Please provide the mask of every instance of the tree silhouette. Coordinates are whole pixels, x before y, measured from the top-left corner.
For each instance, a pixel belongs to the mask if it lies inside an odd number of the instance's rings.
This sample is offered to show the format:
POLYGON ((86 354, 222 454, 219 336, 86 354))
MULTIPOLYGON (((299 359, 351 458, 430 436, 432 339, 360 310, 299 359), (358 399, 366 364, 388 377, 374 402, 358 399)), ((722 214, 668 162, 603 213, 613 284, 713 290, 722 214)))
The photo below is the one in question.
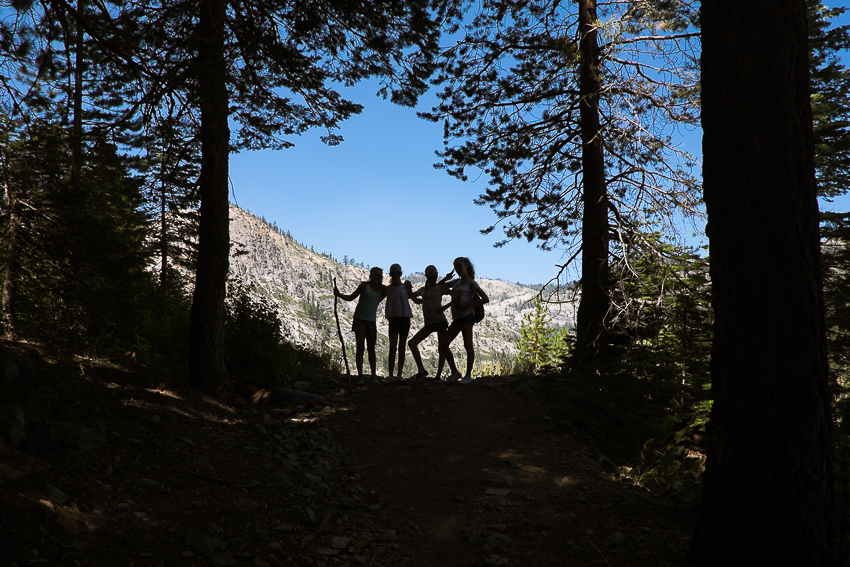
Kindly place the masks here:
POLYGON ((549 0, 523 2, 488 1, 458 30, 459 40, 445 52, 445 64, 437 81, 445 86, 438 106, 424 117, 446 124, 441 167, 464 181, 481 170, 489 179, 489 186, 475 202, 492 207, 498 220, 483 232, 487 234, 502 224, 507 239, 520 238, 538 242, 542 250, 562 249, 569 260, 560 266, 555 281, 573 260, 581 256, 581 296, 576 327, 579 359, 593 357, 605 341, 606 323, 613 316, 609 293, 609 259, 627 259, 639 249, 643 231, 660 226, 671 228, 672 212, 696 213, 698 184, 689 173, 696 161, 675 144, 672 133, 676 127, 697 122, 697 36, 694 6, 687 1, 603 3, 587 0, 568 3, 549 0))
POLYGON ((719 0, 702 4, 702 107, 705 203, 707 210, 715 326, 711 365, 713 407, 709 424, 704 494, 690 556, 695 565, 829 565, 832 476, 832 424, 827 372, 811 106, 805 0, 719 0))

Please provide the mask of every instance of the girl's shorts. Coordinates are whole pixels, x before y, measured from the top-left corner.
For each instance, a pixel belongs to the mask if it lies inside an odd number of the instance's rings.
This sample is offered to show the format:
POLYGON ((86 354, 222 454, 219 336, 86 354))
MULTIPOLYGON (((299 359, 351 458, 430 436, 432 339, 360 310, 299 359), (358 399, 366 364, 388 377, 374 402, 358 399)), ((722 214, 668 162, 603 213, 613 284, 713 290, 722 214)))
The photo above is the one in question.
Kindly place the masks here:
POLYGON ((434 323, 426 324, 423 328, 430 332, 438 332, 446 330, 449 326, 447 321, 438 322, 434 323))
POLYGON ((455 327, 462 326, 466 324, 475 324, 474 318, 474 314, 469 314, 469 315, 453 320, 450 327, 455 327))
POLYGON ((375 321, 368 321, 356 318, 354 318, 352 325, 352 331, 356 333, 361 332, 377 334, 377 327, 375 321))
POLYGON ((388 317, 389 327, 389 334, 400 334, 404 335, 409 334, 411 319, 410 317, 388 317))

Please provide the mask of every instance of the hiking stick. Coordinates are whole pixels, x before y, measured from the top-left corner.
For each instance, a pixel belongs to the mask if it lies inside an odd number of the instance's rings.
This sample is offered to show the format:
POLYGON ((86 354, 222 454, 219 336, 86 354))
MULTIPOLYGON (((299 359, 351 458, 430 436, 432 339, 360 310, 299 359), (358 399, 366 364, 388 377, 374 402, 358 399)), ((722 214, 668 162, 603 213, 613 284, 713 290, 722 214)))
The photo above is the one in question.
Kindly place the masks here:
MULTIPOLYGON (((346 351, 343 336, 341 330, 337 307, 338 301, 338 297, 334 293, 334 312, 338 333, 339 339, 341 343, 344 360, 345 363, 346 373, 348 377, 349 387, 352 385, 351 376, 347 359, 346 351)), ((336 279, 334 276, 333 280, 334 288, 336 288, 336 279)))

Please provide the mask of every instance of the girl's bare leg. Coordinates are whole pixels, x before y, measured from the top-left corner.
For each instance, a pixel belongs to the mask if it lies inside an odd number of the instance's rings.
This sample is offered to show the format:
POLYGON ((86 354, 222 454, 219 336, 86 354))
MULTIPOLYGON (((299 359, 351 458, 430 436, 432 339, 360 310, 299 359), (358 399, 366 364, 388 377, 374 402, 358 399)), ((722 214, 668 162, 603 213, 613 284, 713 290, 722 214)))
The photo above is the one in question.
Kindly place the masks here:
POLYGON ((441 377, 446 358, 444 346, 446 343, 446 331, 442 330, 437 332, 438 344, 438 366, 435 378, 435 380, 439 380, 441 377))
MULTIPOLYGON (((410 349, 417 367, 419 375, 425 373, 424 363, 422 363, 421 354, 418 348, 418 344, 428 336, 430 332, 423 328, 418 331, 408 342, 408 346, 410 349)), ((442 353, 440 355, 442 358, 442 353)))
POLYGON ((399 379, 403 378, 403 369, 405 361, 406 347, 408 334, 399 334, 398 347, 398 371, 397 375, 399 379))
POLYGON ((459 374, 453 355, 450 348, 452 342, 460 332, 460 327, 449 327, 449 329, 445 332, 444 355, 452 374, 459 374))
POLYGON ((465 377, 471 378, 475 358, 475 354, 473 340, 473 323, 462 325, 462 333, 464 346, 467 356, 467 364, 465 377))
POLYGON ((362 331, 355 331, 356 347, 356 365, 358 376, 362 376, 363 372, 364 344, 366 333, 362 331))
POLYGON ((388 368, 389 372, 388 377, 391 378, 394 376, 394 372, 396 351, 397 346, 399 337, 400 336, 396 333, 389 335, 389 345, 388 368))
MULTIPOLYGON (((369 332, 364 334, 366 339, 368 354, 370 368, 372 377, 376 376, 376 356, 375 347, 377 334, 369 332)), ((360 354, 360 365, 362 368, 362 351, 360 354)), ((361 343, 361 349, 362 347, 362 341, 361 343)))

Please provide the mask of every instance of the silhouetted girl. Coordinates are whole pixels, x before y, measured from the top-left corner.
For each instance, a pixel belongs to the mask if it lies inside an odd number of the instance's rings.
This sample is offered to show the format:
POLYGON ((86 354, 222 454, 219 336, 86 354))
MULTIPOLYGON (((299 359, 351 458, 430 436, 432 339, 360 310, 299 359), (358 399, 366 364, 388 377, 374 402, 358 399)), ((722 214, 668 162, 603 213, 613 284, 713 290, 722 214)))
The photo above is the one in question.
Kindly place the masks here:
POLYGON ((435 266, 430 265, 425 268, 426 285, 415 292, 412 297, 415 302, 422 304, 424 320, 424 326, 410 340, 408 344, 418 368, 418 373, 412 378, 422 379, 428 376, 421 359, 421 355, 418 346, 423 340, 433 333, 437 332, 438 344, 438 366, 435 381, 439 383, 445 360, 444 347, 446 332, 449 326, 442 308, 442 296, 451 294, 451 289, 444 282, 452 277, 452 271, 442 280, 437 283, 438 271, 435 266))
POLYGON ((402 271, 400 264, 393 264, 390 268, 391 283, 385 287, 385 293, 387 300, 385 308, 385 313, 389 326, 389 349, 388 366, 389 374, 382 382, 386 384, 396 381, 403 382, 403 368, 405 360, 406 343, 410 328, 412 313, 409 302, 409 297, 412 293, 412 285, 409 280, 402 283, 401 279, 402 271), (394 371, 396 352, 398 353, 398 374, 394 377, 394 371))
POLYGON ((364 339, 367 346, 372 383, 377 384, 381 383, 376 374, 376 359, 375 346, 377 334, 376 313, 380 302, 386 295, 386 287, 382 283, 383 271, 378 267, 373 267, 370 271, 369 280, 360 283, 354 292, 349 295, 342 294, 334 285, 334 295, 346 301, 351 301, 359 296, 360 298, 354 312, 352 330, 355 334, 356 342, 356 363, 358 375, 355 383, 363 384, 363 369, 364 339))
POLYGON ((475 272, 471 261, 465 257, 459 257, 454 260, 453 267, 459 277, 445 284, 452 288, 452 302, 442 308, 451 307, 452 322, 447 331, 446 336, 445 356, 452 373, 446 382, 451 383, 456 382, 461 376, 457 369, 450 347, 452 341, 456 338, 458 334, 462 334, 464 345, 467 355, 466 373, 460 383, 465 384, 472 383, 472 372, 475 356, 472 333, 474 322, 474 307, 488 303, 490 299, 474 280, 475 272))

